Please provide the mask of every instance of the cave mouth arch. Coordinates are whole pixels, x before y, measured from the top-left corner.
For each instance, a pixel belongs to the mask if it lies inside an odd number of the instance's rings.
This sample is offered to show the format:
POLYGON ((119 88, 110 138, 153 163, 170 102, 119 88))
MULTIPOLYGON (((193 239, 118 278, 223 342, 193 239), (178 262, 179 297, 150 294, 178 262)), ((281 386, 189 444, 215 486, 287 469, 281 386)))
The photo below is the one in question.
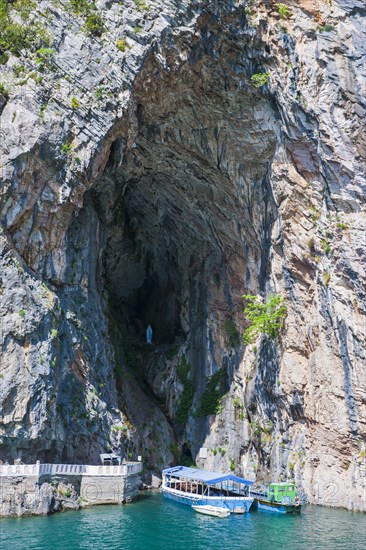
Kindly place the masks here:
MULTIPOLYGON (((217 344, 217 331, 222 329, 222 317, 241 315, 243 292, 263 290, 268 276, 268 256, 271 228, 277 212, 270 185, 270 172, 278 141, 278 118, 269 97, 251 86, 248 77, 248 64, 242 60, 249 50, 245 44, 241 50, 228 41, 221 46, 220 56, 213 55, 204 43, 196 45, 194 57, 179 63, 179 68, 164 67, 154 54, 148 57, 134 85, 133 107, 129 108, 129 119, 123 122, 111 145, 109 157, 104 172, 89 193, 103 229, 104 243, 101 266, 109 301, 118 321, 133 345, 146 343, 145 332, 148 324, 153 325, 154 343, 163 348, 186 341, 191 350, 201 350, 190 360, 207 375, 207 355, 217 344), (216 318, 216 328, 208 325, 210 319, 216 318)), ((212 362, 209 370, 217 368, 212 362)))

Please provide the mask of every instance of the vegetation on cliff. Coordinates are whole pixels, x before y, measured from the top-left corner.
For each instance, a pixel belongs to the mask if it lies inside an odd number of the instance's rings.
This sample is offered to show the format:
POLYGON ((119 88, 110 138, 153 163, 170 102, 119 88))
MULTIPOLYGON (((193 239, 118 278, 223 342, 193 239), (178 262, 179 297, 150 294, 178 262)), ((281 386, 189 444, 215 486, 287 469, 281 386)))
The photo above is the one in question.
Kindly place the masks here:
POLYGON ((247 302, 244 312, 248 320, 251 321, 251 325, 244 331, 243 338, 245 344, 253 343, 260 334, 265 334, 272 340, 278 336, 284 324, 284 321, 287 315, 287 309, 282 295, 270 294, 265 302, 261 302, 259 297, 255 295, 242 295, 247 302))
POLYGON ((35 3, 29 0, 18 0, 14 2, 10 2, 7 0, 0 0, 0 64, 6 63, 10 54, 19 56, 23 49, 29 49, 34 51, 43 46, 49 45, 49 39, 48 35, 39 21, 37 21, 32 12, 36 5, 35 3))
POLYGON ((226 374, 225 369, 221 368, 215 373, 208 377, 206 384, 206 388, 201 396, 199 405, 196 414, 197 417, 207 416, 209 415, 218 414, 220 411, 221 399, 224 394, 224 383, 226 374))
POLYGON ((183 386, 183 390, 178 407, 176 413, 176 419, 179 424, 184 425, 188 420, 189 414, 192 404, 195 390, 193 382, 189 377, 189 373, 191 366, 187 361, 185 355, 183 355, 180 363, 177 367, 177 374, 179 379, 183 386))

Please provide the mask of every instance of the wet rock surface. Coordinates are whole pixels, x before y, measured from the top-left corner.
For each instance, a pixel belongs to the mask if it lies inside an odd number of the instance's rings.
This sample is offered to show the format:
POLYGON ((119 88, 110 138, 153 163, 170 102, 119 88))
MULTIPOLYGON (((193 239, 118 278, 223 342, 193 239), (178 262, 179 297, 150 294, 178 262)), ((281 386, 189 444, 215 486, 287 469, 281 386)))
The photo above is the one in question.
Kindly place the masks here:
POLYGON ((141 454, 149 471, 156 472, 175 461, 197 459, 200 447, 208 448, 208 458, 198 465, 244 474, 262 480, 294 478, 312 502, 364 510, 366 415, 365 336, 364 135, 361 128, 366 108, 361 97, 364 74, 364 11, 360 2, 289 2, 291 15, 282 20, 274 3, 151 1, 145 9, 128 0, 122 5, 116 2, 96 2, 106 26, 101 38, 86 34, 83 17, 66 10, 68 3, 38 2, 37 13, 47 13, 46 24, 54 51, 50 65, 40 69, 30 51, 9 59, 0 72, 10 96, 0 104, 1 233, 0 238, 1 403, 0 458, 85 463, 98 460, 99 453, 108 449, 120 450, 127 458, 141 454), (274 343, 264 338, 245 348, 240 335, 245 327, 242 294, 278 292, 286 297, 288 316, 282 337, 274 343), (203 392, 216 372, 216 416, 201 407, 203 392), (256 89, 250 77, 268 72, 268 83, 256 89), (153 345, 146 344, 146 325, 153 326, 153 345))
POLYGON ((8 517, 36 515, 45 515, 60 511, 80 509, 81 505, 86 505, 87 501, 79 498, 79 496, 71 484, 55 483, 56 482, 38 484, 34 478, 25 478, 20 476, 19 478, 5 478, 1 480, 2 486, 0 512, 0 516, 4 517, 8 517))

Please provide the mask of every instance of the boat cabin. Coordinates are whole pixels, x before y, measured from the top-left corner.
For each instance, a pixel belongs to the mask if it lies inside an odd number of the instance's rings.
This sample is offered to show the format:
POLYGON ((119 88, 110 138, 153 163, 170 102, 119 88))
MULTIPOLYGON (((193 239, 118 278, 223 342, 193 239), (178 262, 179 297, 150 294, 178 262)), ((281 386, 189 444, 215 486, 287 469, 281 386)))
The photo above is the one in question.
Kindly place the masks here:
POLYGON ((250 486, 254 484, 251 480, 247 480, 231 474, 226 474, 178 466, 163 471, 163 487, 185 493, 207 497, 231 497, 248 496, 250 486))
POLYGON ((269 501, 274 502, 282 502, 287 500, 292 501, 296 496, 296 490, 295 483, 277 482, 279 483, 272 483, 268 486, 267 493, 267 497, 269 501))

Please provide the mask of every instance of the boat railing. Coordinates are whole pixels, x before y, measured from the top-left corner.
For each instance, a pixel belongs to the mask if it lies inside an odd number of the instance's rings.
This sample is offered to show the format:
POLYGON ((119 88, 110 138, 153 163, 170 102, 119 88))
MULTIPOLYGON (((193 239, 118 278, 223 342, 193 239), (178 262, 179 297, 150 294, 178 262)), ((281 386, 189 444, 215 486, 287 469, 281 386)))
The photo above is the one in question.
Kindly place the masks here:
POLYGON ((235 495, 237 496, 229 495, 224 494, 226 493, 216 494, 212 494, 208 495, 207 493, 199 493, 191 492, 175 488, 164 486, 162 490, 166 490, 169 492, 178 496, 183 496, 186 498, 195 500, 199 499, 200 500, 207 500, 208 502, 219 498, 223 500, 231 500, 238 501, 249 500, 253 500, 253 498, 249 496, 241 495, 235 495))

